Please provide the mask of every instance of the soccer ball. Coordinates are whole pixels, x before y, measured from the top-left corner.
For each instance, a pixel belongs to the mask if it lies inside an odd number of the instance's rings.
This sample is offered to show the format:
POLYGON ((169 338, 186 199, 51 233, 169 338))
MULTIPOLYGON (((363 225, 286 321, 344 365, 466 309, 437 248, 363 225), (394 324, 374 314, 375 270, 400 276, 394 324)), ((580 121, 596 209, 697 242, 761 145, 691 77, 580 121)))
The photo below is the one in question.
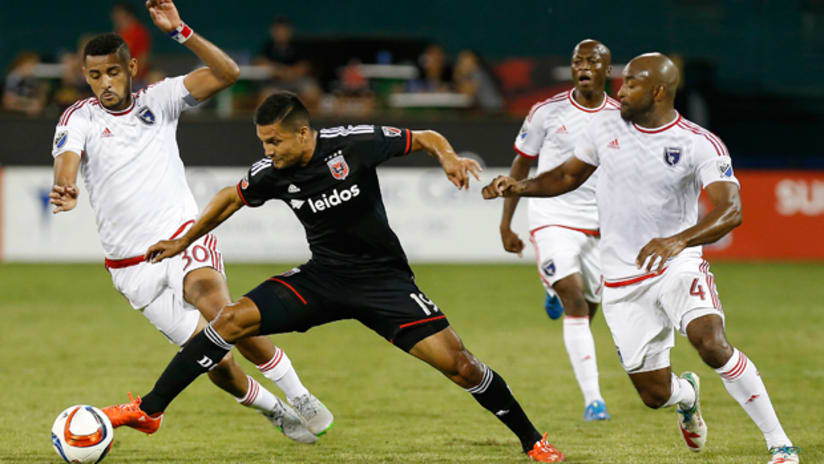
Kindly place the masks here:
POLYGON ((75 405, 66 409, 59 414, 52 428, 52 444, 57 454, 69 463, 98 463, 104 459, 111 447, 113 440, 113 427, 108 417, 98 408, 87 405, 75 405))

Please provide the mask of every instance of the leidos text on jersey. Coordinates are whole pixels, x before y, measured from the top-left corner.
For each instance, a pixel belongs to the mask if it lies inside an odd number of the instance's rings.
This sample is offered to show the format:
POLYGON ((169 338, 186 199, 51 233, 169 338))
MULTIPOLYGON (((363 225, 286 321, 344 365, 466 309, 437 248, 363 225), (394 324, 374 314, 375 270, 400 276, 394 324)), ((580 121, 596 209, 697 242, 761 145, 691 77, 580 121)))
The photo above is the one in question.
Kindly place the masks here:
POLYGON ((352 186, 339 192, 337 189, 333 189, 330 195, 325 193, 318 199, 309 199, 308 202, 313 213, 320 211, 339 205, 356 197, 360 194, 360 191, 357 184, 353 184, 352 186))

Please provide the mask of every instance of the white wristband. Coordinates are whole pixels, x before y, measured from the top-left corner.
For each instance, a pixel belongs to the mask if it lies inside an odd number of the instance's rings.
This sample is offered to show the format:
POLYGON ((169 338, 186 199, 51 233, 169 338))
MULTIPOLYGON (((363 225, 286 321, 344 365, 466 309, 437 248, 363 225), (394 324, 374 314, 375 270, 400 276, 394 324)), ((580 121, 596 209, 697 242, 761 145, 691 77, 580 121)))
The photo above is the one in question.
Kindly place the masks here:
POLYGON ((169 33, 170 37, 180 43, 183 43, 190 38, 193 34, 193 30, 187 25, 182 21, 179 26, 173 31, 169 33))

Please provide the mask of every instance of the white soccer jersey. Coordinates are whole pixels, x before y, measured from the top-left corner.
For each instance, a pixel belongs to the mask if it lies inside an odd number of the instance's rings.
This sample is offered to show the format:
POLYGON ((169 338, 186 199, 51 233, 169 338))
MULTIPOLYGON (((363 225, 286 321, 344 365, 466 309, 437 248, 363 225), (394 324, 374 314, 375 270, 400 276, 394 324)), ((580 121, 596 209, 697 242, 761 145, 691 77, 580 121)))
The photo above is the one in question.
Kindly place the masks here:
POLYGON ((184 221, 197 215, 198 209, 187 183, 176 140, 176 130, 180 113, 198 103, 185 88, 183 76, 164 80, 132 94, 132 104, 121 112, 112 112, 104 108, 95 97, 79 101, 65 111, 57 125, 52 154, 55 158, 68 150, 81 155, 80 171, 88 191, 90 204, 95 212, 97 225, 105 256, 110 259, 120 259, 141 255, 157 240, 169 238, 184 221))
MULTIPOLYGON (((527 117, 515 141, 514 148, 519 154, 528 158, 538 157, 538 174, 548 171, 563 163, 573 154, 576 142, 593 117, 606 108, 619 108, 620 104, 605 94, 603 102, 596 108, 586 108, 575 102, 571 89, 534 105, 527 117)), ((560 225, 578 229, 595 230, 599 229, 595 190, 598 174, 597 170, 587 181, 576 190, 557 197, 545 198, 530 198, 528 202, 528 218, 530 231, 548 225, 560 225)))
MULTIPOLYGON (((597 186, 597 198, 602 238, 600 243, 602 267, 607 287, 637 282, 650 275, 636 267, 635 260, 640 250, 653 238, 671 236, 696 224, 698 219, 698 199, 701 189, 711 183, 720 181, 738 183, 733 174, 731 159, 725 145, 717 136, 678 115, 675 120, 659 128, 647 129, 623 120, 618 110, 607 109, 597 115, 580 139, 574 155, 586 163, 599 167, 600 174, 597 186)), ((701 257, 702 246, 695 246, 684 249, 679 256, 701 257)))

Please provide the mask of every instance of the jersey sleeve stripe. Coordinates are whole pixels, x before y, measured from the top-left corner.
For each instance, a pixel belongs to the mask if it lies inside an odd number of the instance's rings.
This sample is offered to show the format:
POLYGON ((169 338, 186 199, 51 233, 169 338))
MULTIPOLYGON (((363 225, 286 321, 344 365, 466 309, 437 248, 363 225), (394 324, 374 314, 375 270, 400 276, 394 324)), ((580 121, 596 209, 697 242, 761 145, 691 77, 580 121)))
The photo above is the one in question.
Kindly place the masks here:
POLYGON ((406 135, 406 143, 404 151, 404 155, 408 154, 411 148, 411 141, 412 137, 411 132, 409 129, 405 129, 406 135))
POLYGON ((77 102, 66 109, 60 119, 59 125, 63 126, 67 125, 68 122, 72 114, 78 109, 88 102, 88 99, 77 102))
POLYGON ((519 155, 529 159, 534 159, 538 157, 538 155, 537 154, 533 155, 528 154, 519 149, 515 143, 513 146, 514 149, 519 155))
POLYGON ((247 206, 249 206, 249 204, 245 198, 242 192, 241 185, 240 181, 236 186, 237 192, 243 203, 247 206))
POLYGON ((700 130, 696 127, 691 127, 685 124, 679 124, 678 127, 693 133, 697 135, 701 135, 709 141, 715 150, 718 156, 729 156, 723 144, 719 145, 718 141, 710 136, 704 131, 700 130))
POLYGON ((562 102, 567 99, 567 95, 570 91, 565 91, 547 99, 537 103, 533 105, 527 117, 527 121, 531 121, 534 114, 537 110, 546 105, 552 103, 562 102))
POLYGON ((729 152, 726 146, 720 138, 715 134, 710 131, 705 129, 698 125, 687 120, 682 120, 685 126, 694 133, 702 135, 709 140, 715 144, 717 151, 720 147, 721 153, 719 153, 719 156, 729 156, 729 152))

